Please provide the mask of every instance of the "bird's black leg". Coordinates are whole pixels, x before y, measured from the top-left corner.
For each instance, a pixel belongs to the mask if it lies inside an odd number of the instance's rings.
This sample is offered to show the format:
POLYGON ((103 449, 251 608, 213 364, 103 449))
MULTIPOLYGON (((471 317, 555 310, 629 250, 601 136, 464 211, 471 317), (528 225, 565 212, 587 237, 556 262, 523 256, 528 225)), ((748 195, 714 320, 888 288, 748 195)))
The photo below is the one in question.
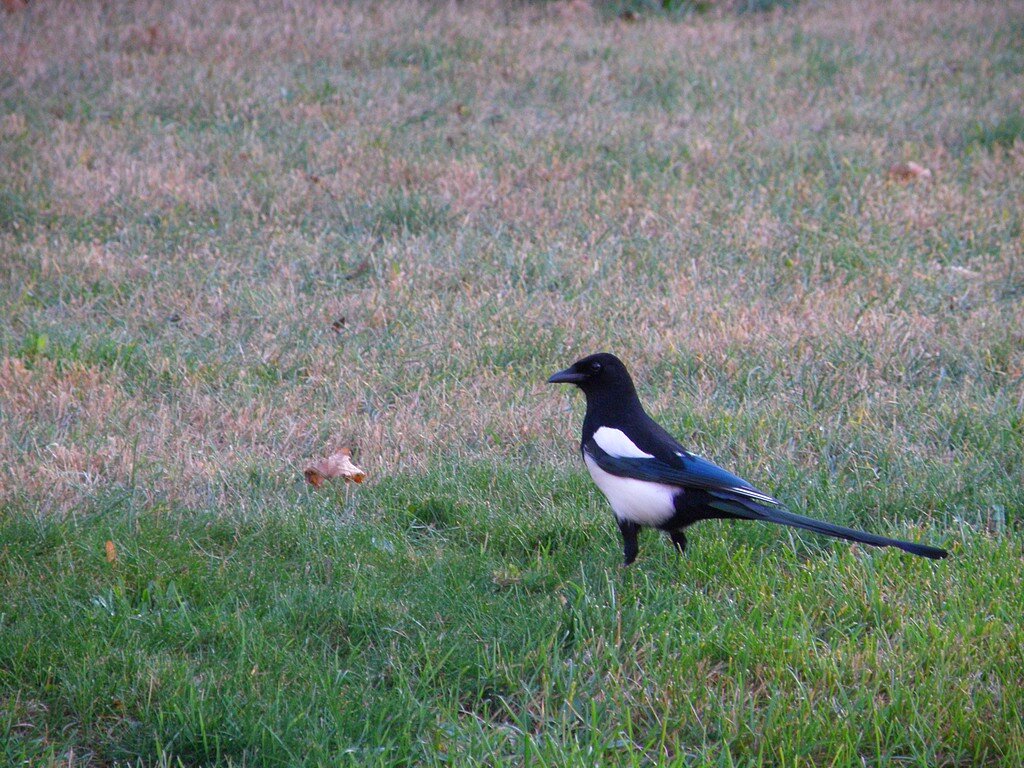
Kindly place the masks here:
POLYGON ((686 550, 687 540, 682 529, 668 531, 670 538, 678 553, 681 554, 686 550))
POLYGON ((628 566, 634 562, 638 553, 638 535, 640 527, 637 524, 619 520, 618 525, 623 539, 624 551, 624 566, 628 566))

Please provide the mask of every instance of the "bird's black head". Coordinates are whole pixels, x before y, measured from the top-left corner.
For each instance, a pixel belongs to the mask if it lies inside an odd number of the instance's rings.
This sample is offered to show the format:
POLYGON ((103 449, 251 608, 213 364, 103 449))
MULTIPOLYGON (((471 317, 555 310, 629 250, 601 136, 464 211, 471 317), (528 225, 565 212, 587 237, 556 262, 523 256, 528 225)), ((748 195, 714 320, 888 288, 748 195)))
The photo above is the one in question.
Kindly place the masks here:
POLYGON ((549 377, 548 383, 573 383, 589 395, 597 391, 620 392, 624 395, 635 392, 631 378, 624 364, 614 355, 607 353, 597 353, 581 359, 568 368, 549 377))

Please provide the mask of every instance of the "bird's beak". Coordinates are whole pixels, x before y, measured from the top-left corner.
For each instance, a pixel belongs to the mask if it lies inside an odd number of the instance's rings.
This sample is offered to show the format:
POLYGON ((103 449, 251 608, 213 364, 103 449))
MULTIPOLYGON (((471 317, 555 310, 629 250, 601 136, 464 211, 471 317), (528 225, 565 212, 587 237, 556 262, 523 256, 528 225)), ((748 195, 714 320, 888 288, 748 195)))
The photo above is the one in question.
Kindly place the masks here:
POLYGON ((548 379, 548 383, 571 383, 575 384, 584 380, 585 376, 569 368, 558 372, 553 375, 548 379))

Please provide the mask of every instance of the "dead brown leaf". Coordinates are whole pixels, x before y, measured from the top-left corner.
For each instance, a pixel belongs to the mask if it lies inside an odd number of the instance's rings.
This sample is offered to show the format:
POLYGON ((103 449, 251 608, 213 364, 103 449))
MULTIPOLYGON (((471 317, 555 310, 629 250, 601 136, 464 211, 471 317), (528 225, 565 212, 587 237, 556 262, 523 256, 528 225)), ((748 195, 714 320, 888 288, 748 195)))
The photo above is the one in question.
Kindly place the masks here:
POLYGON ((351 451, 347 448, 341 448, 339 451, 308 466, 304 471, 304 475, 307 481, 315 487, 320 487, 325 480, 341 477, 347 482, 351 480, 359 484, 366 478, 366 473, 351 462, 351 451))
POLYGON ((108 563, 115 564, 117 560, 117 552, 115 544, 112 540, 106 540, 104 546, 106 559, 108 563))
POLYGON ((890 166, 888 173, 888 177, 892 180, 902 182, 908 182, 916 180, 926 180, 931 178, 932 174, 930 170, 913 161, 902 163, 896 163, 890 166))
POLYGON ((362 260, 351 272, 345 275, 344 279, 349 280, 354 280, 364 275, 370 271, 373 266, 368 258, 362 260))

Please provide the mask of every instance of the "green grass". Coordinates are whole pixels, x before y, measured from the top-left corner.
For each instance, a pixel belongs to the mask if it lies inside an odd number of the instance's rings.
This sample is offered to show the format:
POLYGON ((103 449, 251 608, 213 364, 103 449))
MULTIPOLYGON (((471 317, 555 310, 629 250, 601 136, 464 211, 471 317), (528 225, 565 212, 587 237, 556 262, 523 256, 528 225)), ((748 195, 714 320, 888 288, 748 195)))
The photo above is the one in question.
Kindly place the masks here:
POLYGON ((1024 115, 1017 114, 1006 117, 991 124, 978 124, 970 133, 970 142, 989 150, 997 147, 1012 148, 1015 143, 1024 141, 1024 115))
POLYGON ((994 766, 1024 764, 1024 532, 1024 337, 1021 330, 1024 188, 1019 111, 1021 3, 549 3, 484 8, 423 3, 191 5, 171 0, 157 7, 36 4, 0 20, 0 646, 0 764, 37 766, 656 765, 994 766), (582 398, 543 383, 551 373, 598 349, 624 357, 651 412, 686 444, 815 517, 951 548, 951 558, 935 563, 762 525, 704 523, 683 558, 649 533, 636 566, 623 571, 616 527, 576 453, 582 398), (305 487, 301 468, 342 445, 369 474, 361 487, 305 487), (930 181, 889 180, 890 165, 912 160, 932 170, 930 181))
MULTIPOLYGON (((3 523, 3 575, 8 594, 2 616, 7 764, 59 759, 69 742, 98 763, 141 758, 145 764, 415 764, 595 761, 630 765, 670 758, 713 764, 871 760, 925 765, 1014 761, 1021 751, 1019 594, 1022 587, 1019 544, 978 535, 955 547, 953 559, 936 564, 895 554, 854 553, 845 545, 798 540, 776 529, 708 524, 698 529, 685 559, 649 535, 638 567, 620 572, 615 537, 579 477, 536 472, 529 476, 476 464, 455 471, 392 477, 359 496, 364 522, 345 522, 340 499, 299 491, 288 506, 239 519, 167 507, 138 510, 129 494, 105 500, 63 522, 11 515, 3 523), (104 557, 107 539, 117 546, 116 563, 104 557)), ((955 538, 932 529, 912 533, 939 541, 955 538)))

